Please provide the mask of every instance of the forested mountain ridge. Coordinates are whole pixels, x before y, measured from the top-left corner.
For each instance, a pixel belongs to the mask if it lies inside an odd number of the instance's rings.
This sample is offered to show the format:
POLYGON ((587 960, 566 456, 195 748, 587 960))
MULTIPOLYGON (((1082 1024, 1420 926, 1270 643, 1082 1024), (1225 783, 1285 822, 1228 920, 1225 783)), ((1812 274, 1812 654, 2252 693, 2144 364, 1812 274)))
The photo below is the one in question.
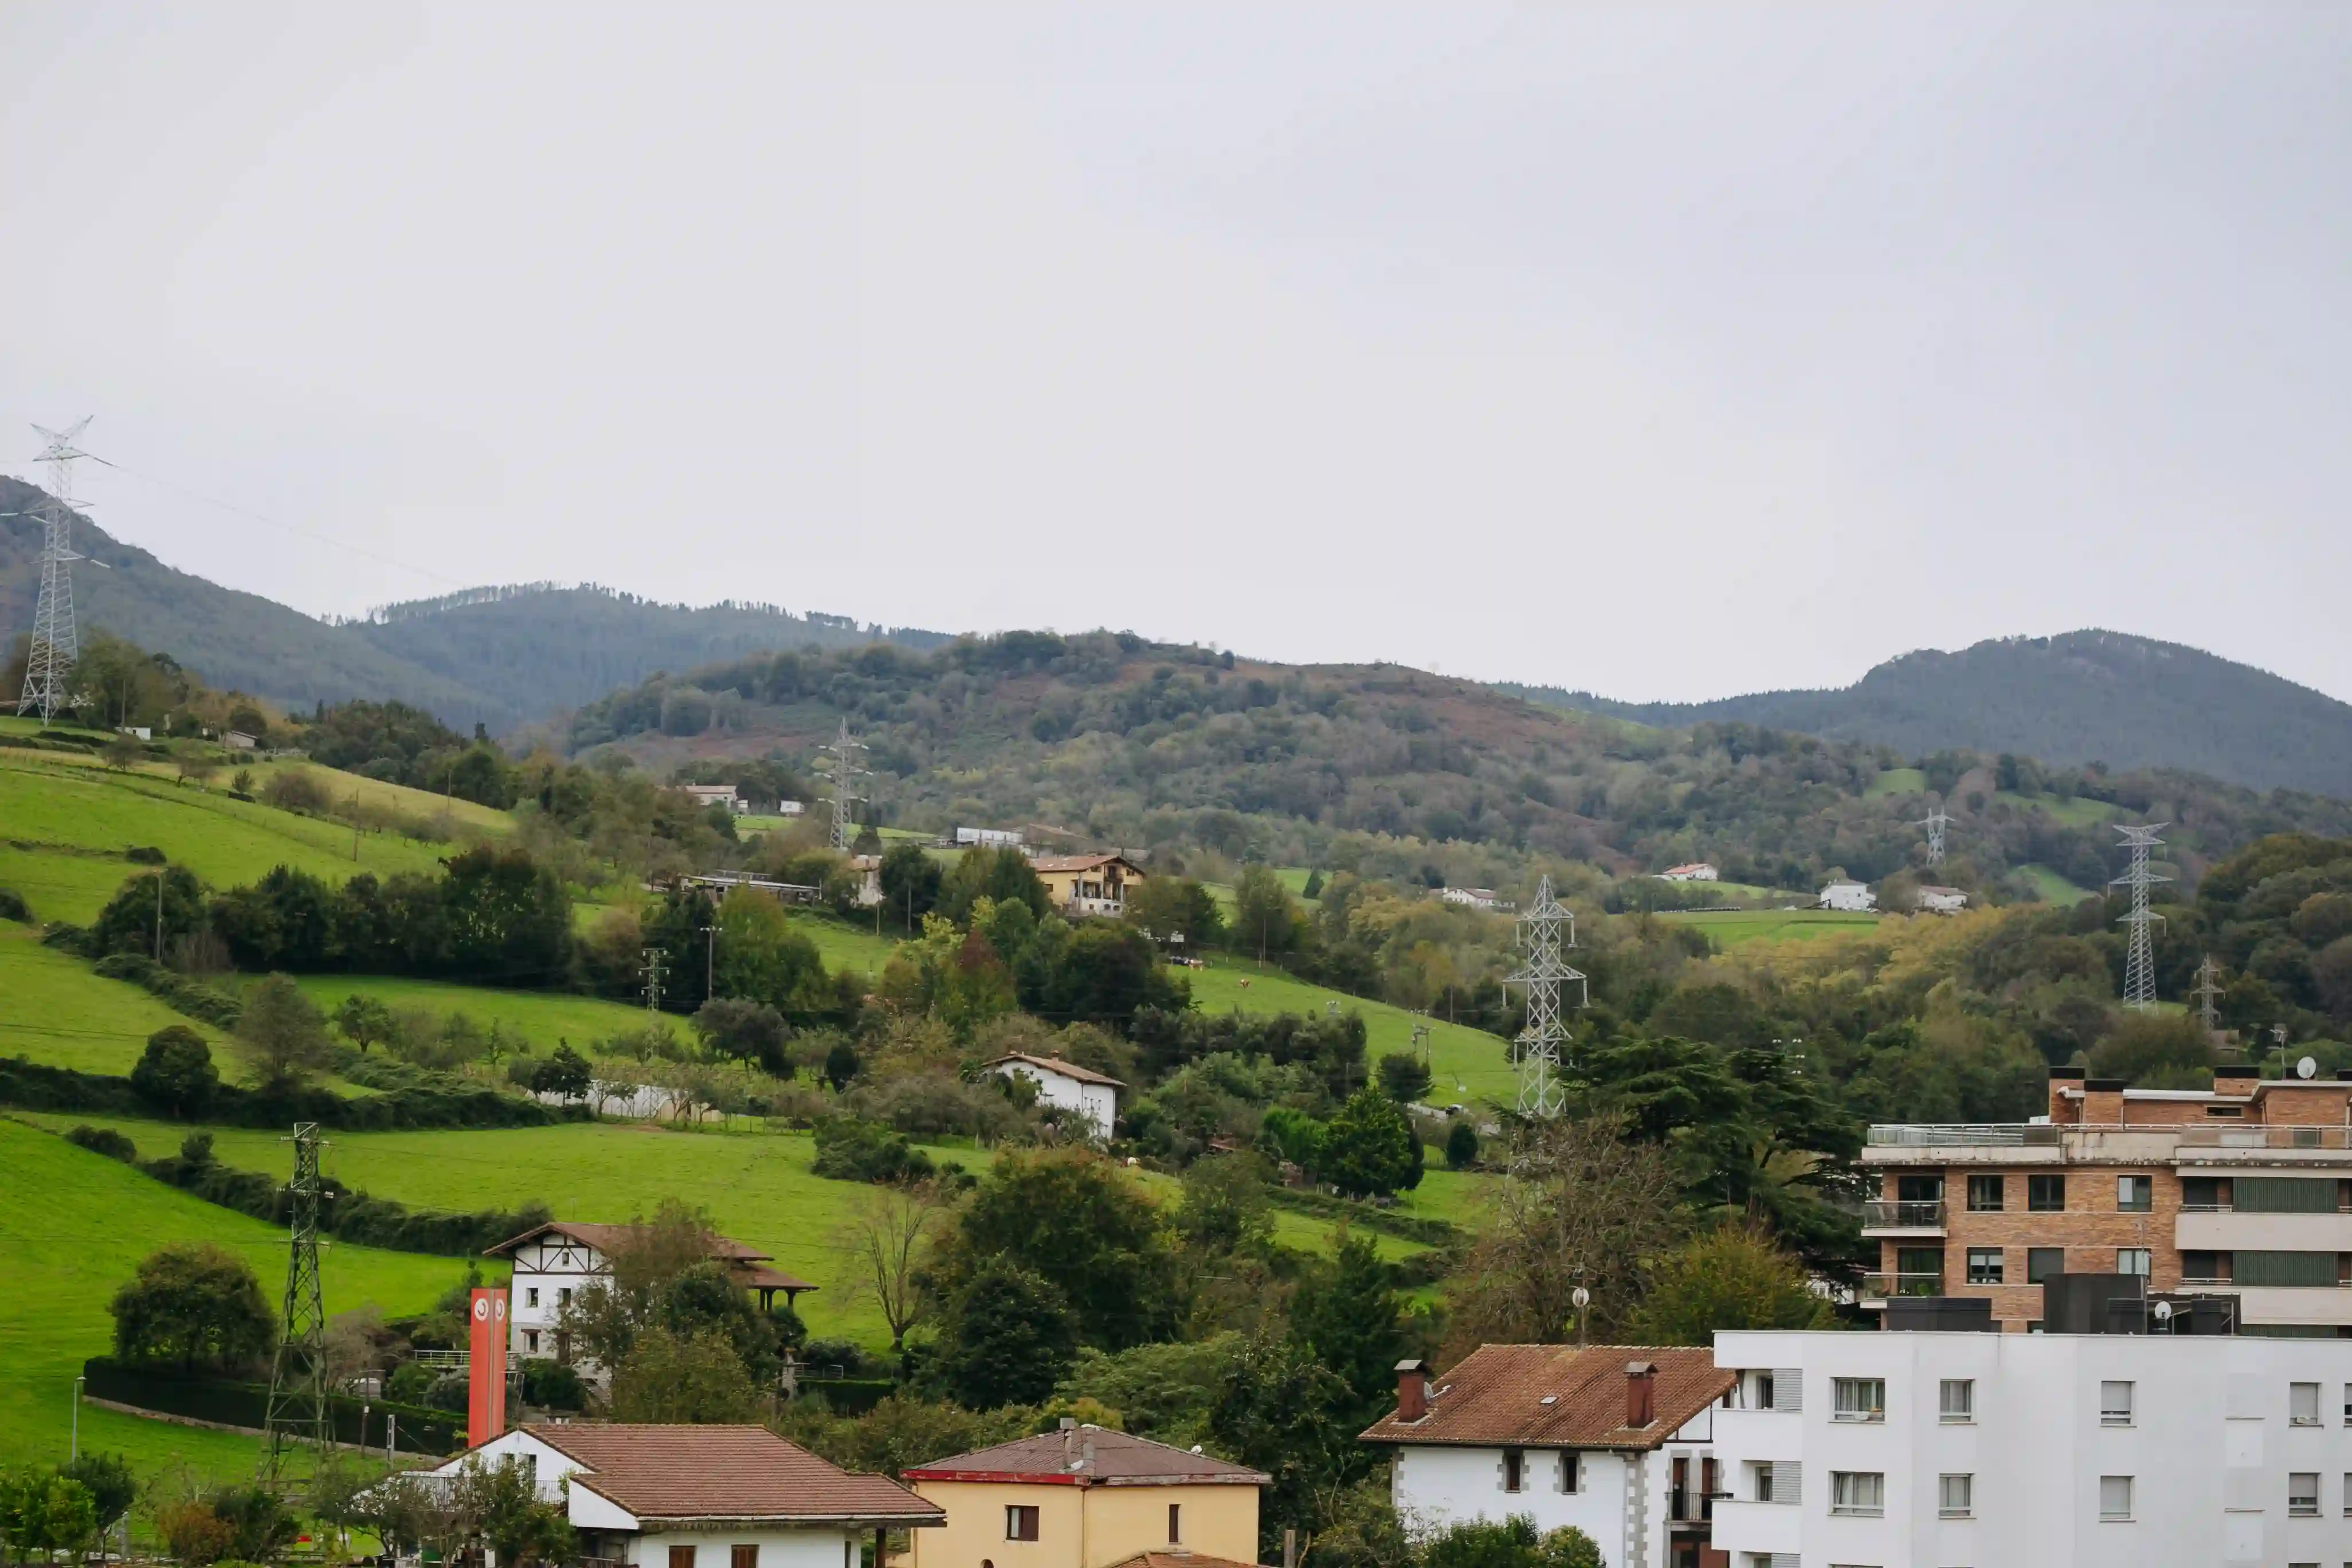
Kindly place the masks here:
POLYGON ((1991 639, 1957 652, 1921 650, 1877 665, 1851 688, 1770 691, 1696 703, 1631 703, 1552 688, 1504 685, 1503 690, 1552 705, 1675 728, 1713 721, 1743 722, 1887 746, 1916 754, 1948 746, 2021 754, 2074 767, 2101 761, 2116 769, 2181 767, 2259 789, 2289 788, 2352 798, 2352 706, 2264 671, 2189 647, 2111 631, 2085 630, 2053 637, 1991 639))
MULTIPOLYGON (((736 604, 698 607, 661 604, 600 588, 544 584, 477 590, 388 607, 363 620, 333 624, 176 570, 79 516, 73 531, 78 547, 98 565, 79 568, 74 579, 79 623, 173 655, 213 686, 263 697, 297 710, 356 698, 408 701, 463 731, 479 722, 499 731, 597 698, 652 673, 777 647, 853 647, 883 639, 934 647, 944 634, 859 625, 847 617, 736 604)), ((0 516, 0 637, 12 637, 30 626, 38 588, 39 522, 31 515, 0 516)), ((26 482, 0 476, 0 513, 29 513, 46 493, 26 482)))
POLYGON ((1485 686, 1394 666, 1276 666, 1120 634, 1016 633, 959 640, 927 655, 882 646, 845 653, 776 653, 649 680, 581 709, 555 740, 573 753, 618 747, 658 772, 718 758, 773 756, 804 768, 845 716, 869 746, 877 808, 888 821, 914 826, 1050 825, 1099 843, 1213 850, 1234 858, 1339 866, 1399 879, 1521 886, 1535 861, 1581 863, 1618 875, 1711 858, 1727 879, 1809 893, 1832 869, 1874 880, 1925 865, 1920 828, 1932 791, 1956 816, 1953 859, 1937 879, 2031 898, 2022 867, 2043 866, 2086 888, 2113 875, 2109 818, 2167 818, 2175 868, 2186 877, 2271 831, 2352 832, 2352 804, 2283 792, 2267 795, 2179 771, 2060 771, 1948 749, 1916 759, 1894 750, 1719 721, 1673 733, 1525 701, 1485 686))

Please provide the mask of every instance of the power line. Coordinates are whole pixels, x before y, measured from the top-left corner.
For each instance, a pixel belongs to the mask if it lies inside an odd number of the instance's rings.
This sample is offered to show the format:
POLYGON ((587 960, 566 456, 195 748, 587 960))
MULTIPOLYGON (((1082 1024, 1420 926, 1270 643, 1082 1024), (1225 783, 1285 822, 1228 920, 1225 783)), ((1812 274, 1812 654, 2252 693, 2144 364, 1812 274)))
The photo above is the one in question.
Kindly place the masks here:
POLYGON ((1560 1076, 1561 1048, 1569 1036, 1561 1007, 1561 983, 1573 980, 1579 986, 1578 1007, 1587 1005, 1586 975, 1565 963, 1562 952, 1576 947, 1572 913, 1556 900, 1552 881, 1548 874, 1540 879, 1534 903, 1517 923, 1520 944, 1527 955, 1521 970, 1505 978, 1504 984, 1524 984, 1528 991, 1527 1022, 1519 1036, 1517 1110, 1524 1115, 1547 1119, 1556 1117, 1566 1109, 1566 1090, 1560 1076))
POLYGON ((1914 825, 1925 826, 1927 833, 1927 863, 1930 868, 1944 865, 1946 851, 1946 829, 1955 819, 1944 811, 1939 802, 1925 818, 1914 825))
POLYGON ((2126 1005, 2142 1013, 2152 1010, 2156 1001, 2156 984, 2150 921, 2160 922, 2164 919, 2148 909, 2151 885, 2174 879, 2151 870, 2148 851, 2163 844, 2155 835, 2168 823, 2142 826, 2114 825, 2125 837, 2121 847, 2132 851, 2128 871, 2110 883, 2131 888, 2132 908, 2119 920, 2130 927, 2123 999, 2126 1005))
POLYGON ((40 584, 29 648, 26 681, 17 710, 20 715, 37 708, 45 729, 58 710, 70 704, 67 685, 79 655, 69 563, 81 558, 70 549, 72 461, 86 455, 75 444, 94 416, 87 416, 61 432, 33 426, 47 443, 38 460, 50 469, 46 496, 37 509, 43 523, 40 584))
POLYGON ((866 798, 853 793, 851 781, 857 776, 871 776, 871 771, 856 765, 855 753, 867 749, 863 742, 852 740, 845 715, 841 721, 838 737, 831 745, 820 749, 832 753, 831 759, 818 763, 819 769, 829 769, 833 790, 832 848, 838 853, 847 853, 855 837, 853 830, 853 804, 866 798))
POLYGON ((319 1125, 304 1121, 294 1126, 294 1174, 287 1189, 290 1216, 289 1264, 280 1329, 265 1419, 265 1444, 259 1468, 264 1478, 275 1478, 289 1447, 299 1442, 324 1453, 331 1437, 323 1340, 324 1321, 319 1261, 318 1215, 321 1194, 319 1125))

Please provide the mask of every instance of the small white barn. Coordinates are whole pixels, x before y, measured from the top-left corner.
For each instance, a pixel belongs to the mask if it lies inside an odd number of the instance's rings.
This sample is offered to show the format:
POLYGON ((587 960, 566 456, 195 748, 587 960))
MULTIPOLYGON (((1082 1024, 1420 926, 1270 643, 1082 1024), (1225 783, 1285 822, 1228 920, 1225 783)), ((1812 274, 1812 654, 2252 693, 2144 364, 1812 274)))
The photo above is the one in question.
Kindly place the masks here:
POLYGON ((705 805, 724 805, 731 814, 741 815, 748 811, 749 804, 742 796, 738 786, 730 784, 690 784, 679 786, 698 804, 705 805))
POLYGON ((956 847, 1017 848, 1023 845, 1023 837, 1018 831, 960 826, 953 829, 952 843, 956 847))
POLYGON ((1116 1124, 1118 1090, 1125 1087, 1122 1081, 1058 1058, 1044 1058, 1015 1053, 988 1063, 989 1069, 1003 1077, 1024 1077, 1035 1084, 1042 1102, 1078 1112, 1094 1124, 1096 1138, 1108 1141, 1116 1124))
POLYGON ((1956 913, 1968 907, 1969 896, 1964 890, 1946 886, 1922 885, 1916 889, 1916 908, 1922 911, 1944 914, 1956 913))
POLYGON ((945 1510, 884 1476, 848 1473, 760 1426, 644 1426, 599 1424, 526 1425, 423 1474, 430 1479, 452 1480, 468 1465, 521 1464, 541 1500, 562 1507, 580 1539, 580 1560, 630 1568, 828 1568, 858 1563, 863 1545, 886 1530, 937 1527, 946 1523, 945 1510))
POLYGON ((1712 882, 1719 879, 1718 868, 1710 863, 1697 862, 1674 867, 1656 874, 1658 879, 1677 882, 1706 881, 1712 882))
POLYGON ((1821 891, 1818 900, 1819 907, 1827 910, 1864 912, 1875 910, 1876 896, 1866 884, 1850 880, 1838 880, 1827 884, 1821 891))
POLYGON ((805 812, 805 803, 796 800, 782 800, 778 803, 776 815, 788 819, 802 816, 805 812))
POLYGON ((258 742, 257 737, 238 731, 231 730, 223 736, 224 744, 233 750, 249 751, 257 749, 258 742))
POLYGON ((1399 1407, 1363 1433, 1361 1440, 1391 1448, 1391 1500, 1409 1532, 1424 1537, 1460 1524, 1528 1517, 1539 1531, 1576 1527, 1595 1542, 1608 1568, 1664 1568, 1707 1561, 1713 1503, 1721 1481, 1712 1449, 1715 1407, 1735 1383, 1702 1348, 1489 1344, 1433 1380, 1421 1361, 1399 1364, 1399 1407))

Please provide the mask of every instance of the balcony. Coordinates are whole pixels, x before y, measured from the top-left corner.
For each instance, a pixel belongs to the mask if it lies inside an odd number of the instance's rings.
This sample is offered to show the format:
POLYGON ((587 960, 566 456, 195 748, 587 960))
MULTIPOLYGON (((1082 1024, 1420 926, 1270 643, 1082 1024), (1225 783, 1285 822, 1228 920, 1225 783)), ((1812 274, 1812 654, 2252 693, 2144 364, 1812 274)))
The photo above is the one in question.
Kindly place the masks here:
POLYGON ((1874 1124, 1868 1129, 1867 1144, 1885 1147, 1930 1147, 1980 1146, 1996 1147, 2057 1146, 2063 1128, 2056 1125, 2034 1124, 1874 1124))
POLYGON ((1864 1274, 1857 1299, 1866 1307, 1893 1296, 1919 1297, 1937 1296, 1944 1292, 1944 1275, 1940 1272, 1881 1272, 1864 1274))
POLYGON ((1870 1200, 1863 1205, 1862 1231, 1864 1237, 1902 1233, 1942 1236, 1946 1226, 1945 1205, 1941 1200, 1928 1201, 1906 1200, 1895 1201, 1870 1200))

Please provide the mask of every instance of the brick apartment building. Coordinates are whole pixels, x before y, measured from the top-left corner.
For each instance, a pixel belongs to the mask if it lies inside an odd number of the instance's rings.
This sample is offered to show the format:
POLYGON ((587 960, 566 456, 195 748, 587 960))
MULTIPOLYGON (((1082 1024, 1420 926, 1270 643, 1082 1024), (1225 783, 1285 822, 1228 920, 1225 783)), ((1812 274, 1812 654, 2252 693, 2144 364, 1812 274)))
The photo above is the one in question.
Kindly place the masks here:
POLYGON ((2041 1280, 2053 1273, 2144 1275, 2153 1294, 2234 1297, 2241 1332, 2352 1337, 2352 1080, 2261 1080, 2253 1067, 2221 1067, 2211 1090, 2134 1089, 2069 1068, 2052 1068, 2046 1120, 2003 1125, 1902 1125, 1872 1127, 1862 1162, 1883 1174, 1880 1198, 1865 1205, 1864 1237, 1879 1243, 1881 1269, 1865 1282, 1864 1304, 1881 1305, 1889 1294, 1990 1298, 1994 1320, 2007 1332, 2038 1328, 2042 1316, 2041 1280))

